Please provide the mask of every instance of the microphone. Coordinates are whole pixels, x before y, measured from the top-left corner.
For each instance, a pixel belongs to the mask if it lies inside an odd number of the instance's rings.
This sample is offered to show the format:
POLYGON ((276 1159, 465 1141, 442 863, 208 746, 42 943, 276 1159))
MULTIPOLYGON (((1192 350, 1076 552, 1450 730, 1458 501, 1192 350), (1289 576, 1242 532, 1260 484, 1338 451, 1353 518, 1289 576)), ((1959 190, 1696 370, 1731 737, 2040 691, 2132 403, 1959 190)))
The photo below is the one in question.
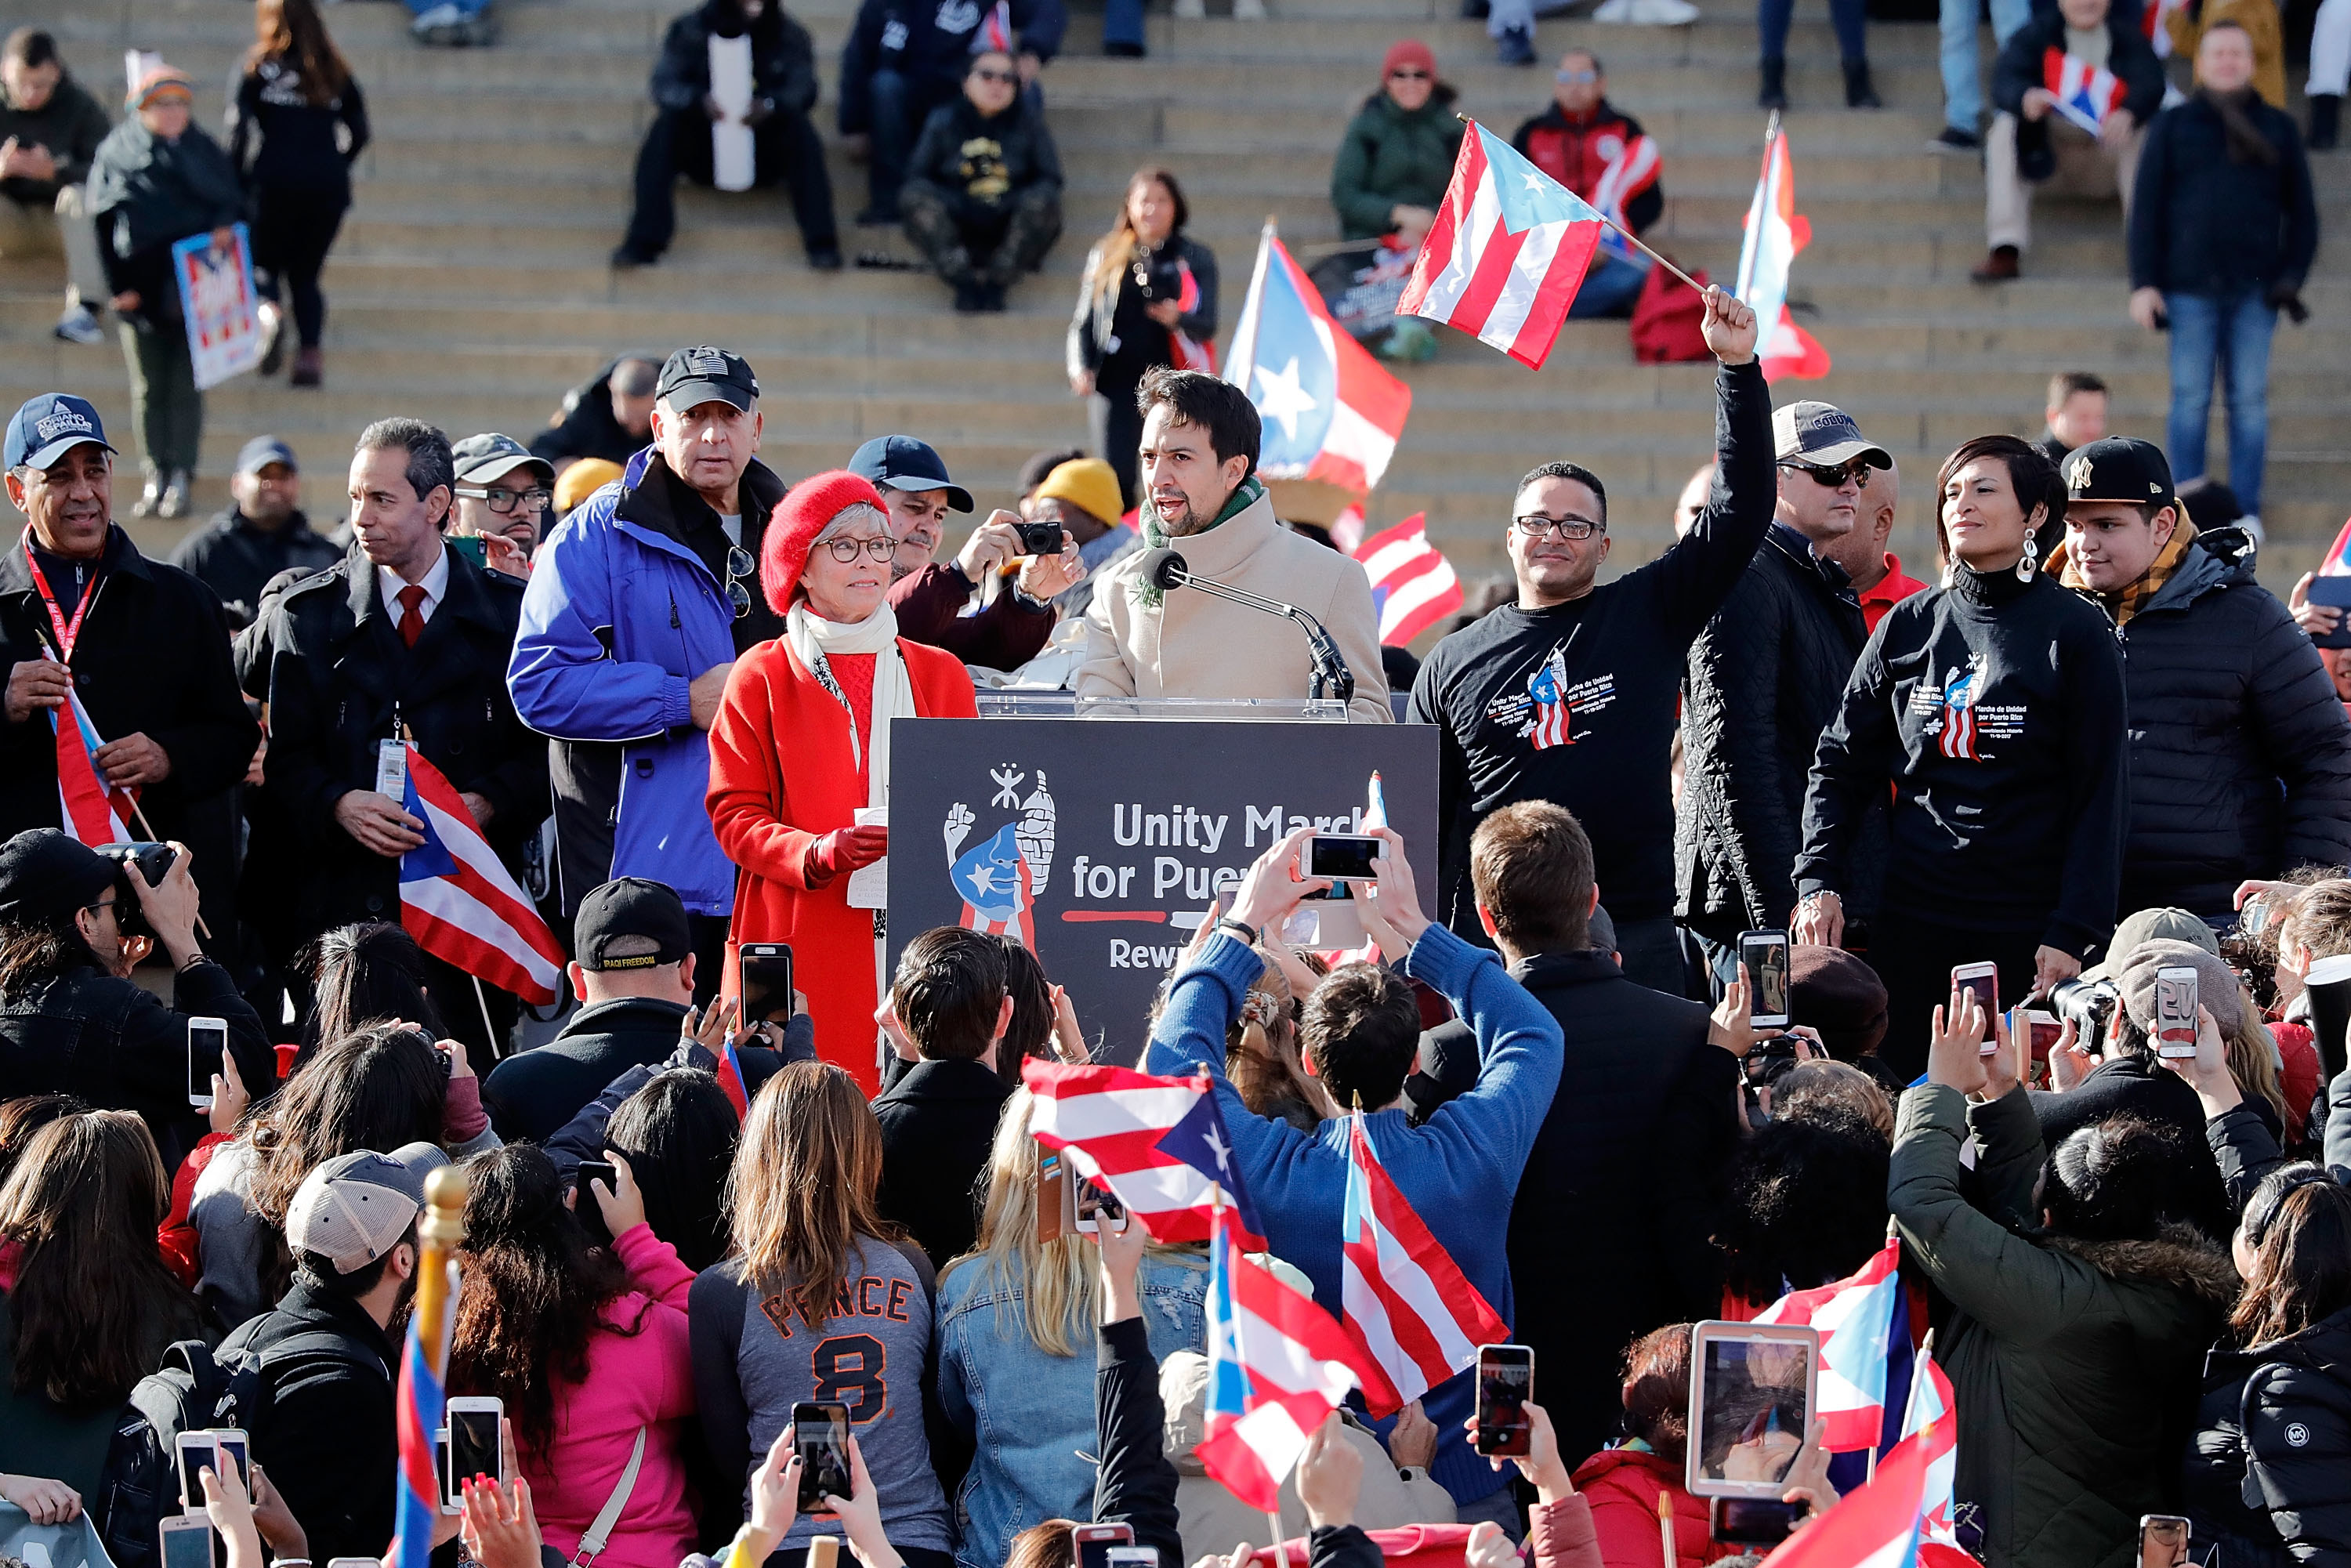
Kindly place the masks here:
POLYGON ((1277 601, 1190 573, 1185 558, 1175 549, 1164 547, 1145 551, 1139 559, 1139 577, 1163 592, 1186 586, 1267 613, 1282 616, 1298 623, 1308 639, 1313 668, 1309 695, 1316 700, 1332 695, 1343 704, 1353 700, 1356 681, 1331 634, 1314 617, 1294 605, 1277 601))

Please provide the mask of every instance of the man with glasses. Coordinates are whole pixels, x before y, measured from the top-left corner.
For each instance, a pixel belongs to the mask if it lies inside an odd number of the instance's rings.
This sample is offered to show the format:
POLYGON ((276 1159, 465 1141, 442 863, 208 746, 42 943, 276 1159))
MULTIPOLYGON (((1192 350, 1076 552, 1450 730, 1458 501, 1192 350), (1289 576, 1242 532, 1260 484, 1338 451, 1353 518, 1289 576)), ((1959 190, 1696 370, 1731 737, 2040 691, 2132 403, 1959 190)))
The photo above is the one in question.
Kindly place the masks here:
POLYGON ((555 528, 534 564, 507 681, 523 720, 549 738, 555 798, 557 879, 566 930, 588 891, 618 876, 660 880, 679 892, 694 925, 697 990, 705 1002, 720 984, 736 873, 716 841, 704 801, 709 778, 706 739, 737 655, 784 632, 762 593, 758 563, 766 521, 786 490, 783 480, 756 457, 762 430, 758 378, 743 358, 709 345, 678 350, 662 366, 652 416, 653 445, 631 458, 619 483, 599 490, 555 528))
MULTIPOLYGON (((343 924, 400 921, 402 856, 426 841, 384 759, 404 766, 403 741, 446 778, 498 856, 516 871, 549 810, 546 746, 525 727, 507 697, 503 675, 520 615, 523 586, 512 577, 476 567, 445 538, 455 485, 451 446, 444 432, 420 420, 392 417, 369 425, 358 439, 346 482, 354 549, 339 563, 266 599, 261 619, 246 634, 266 661, 249 672, 266 696, 271 734, 261 798, 274 828, 290 832, 299 851, 260 926, 270 960, 282 966, 299 944, 343 924)), ((428 956, 425 980, 446 1029, 469 1043, 500 1055, 517 1004, 512 995, 487 988, 488 1024, 469 976, 428 956)))
MULTIPOLYGON (((1745 573, 1689 652, 1684 718, 1685 782, 1676 815, 1677 910, 1705 952, 1718 985, 1735 979, 1740 932, 1792 924, 1795 904, 1793 873, 1811 765, 1821 734, 1840 711, 1844 688, 1869 632, 1849 574, 1836 558, 1848 544, 1874 535, 1873 474, 1889 476, 1894 463, 1887 450, 1866 440, 1844 410, 1805 400, 1782 408, 1773 416, 1778 496, 1774 520, 1745 573)), ((1846 943, 1863 947, 1886 847, 1883 810, 1865 823, 1854 850, 1856 886, 1846 894, 1846 943)))
POLYGON ((1440 915, 1458 936, 1486 942, 1468 877, 1470 839, 1479 822, 1500 807, 1526 800, 1552 800, 1575 814, 1593 845, 1599 897, 1613 918, 1624 971, 1641 985, 1681 995, 1686 971, 1673 923, 1671 758, 1685 653, 1742 574, 1771 521, 1770 396, 1755 356, 1755 314, 1719 288, 1708 288, 1701 332, 1718 359, 1717 473, 1707 504, 1689 530, 1655 560, 1604 585, 1594 580, 1610 549, 1606 493, 1598 476, 1573 462, 1548 463, 1527 475, 1517 491, 1504 536, 1519 597, 1434 648, 1414 687, 1408 720, 1439 725, 1440 915))
MULTIPOLYGON (((1607 101, 1604 67, 1592 51, 1579 48, 1564 52, 1556 66, 1552 106, 1519 126, 1511 144, 1540 169, 1634 235, 1645 233, 1663 213, 1659 150, 1638 122, 1607 101)), ((1649 273, 1649 259, 1610 231, 1570 307, 1572 317, 1628 315, 1649 273)))
POLYGON ((487 433, 465 438, 452 448, 457 480, 452 536, 478 537, 485 540, 488 567, 516 576, 528 576, 529 560, 538 547, 553 500, 554 466, 504 434, 487 433))

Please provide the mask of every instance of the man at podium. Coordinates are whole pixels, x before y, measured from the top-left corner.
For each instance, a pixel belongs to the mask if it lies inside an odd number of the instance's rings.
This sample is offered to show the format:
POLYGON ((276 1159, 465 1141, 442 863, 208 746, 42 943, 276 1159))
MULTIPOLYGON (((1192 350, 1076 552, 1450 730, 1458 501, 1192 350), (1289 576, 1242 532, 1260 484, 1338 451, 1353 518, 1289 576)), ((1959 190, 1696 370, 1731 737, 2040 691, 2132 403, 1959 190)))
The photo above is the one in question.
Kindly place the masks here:
POLYGON ((1074 681, 1078 697, 1303 698, 1315 695, 1319 643, 1325 695, 1343 671, 1353 677, 1349 716, 1354 722, 1390 722, 1375 612, 1366 575, 1358 562, 1281 528, 1256 468, 1260 441, 1260 417, 1241 389, 1209 374, 1162 367, 1148 372, 1136 393, 1144 419, 1140 455, 1144 548, 1102 569, 1087 617, 1087 652, 1074 681), (1219 596, 1202 580, 1269 602, 1260 607, 1219 596))

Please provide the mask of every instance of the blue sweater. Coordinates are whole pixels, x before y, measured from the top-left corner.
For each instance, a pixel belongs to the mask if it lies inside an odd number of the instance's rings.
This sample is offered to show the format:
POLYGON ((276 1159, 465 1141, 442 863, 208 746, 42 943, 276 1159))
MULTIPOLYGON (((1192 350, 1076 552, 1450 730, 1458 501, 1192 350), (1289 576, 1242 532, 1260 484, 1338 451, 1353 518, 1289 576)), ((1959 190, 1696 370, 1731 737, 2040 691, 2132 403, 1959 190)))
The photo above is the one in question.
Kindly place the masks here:
MULTIPOLYGON (((1507 1322, 1515 1315, 1506 1249, 1508 1218, 1524 1163, 1552 1104, 1562 1065, 1563 1043, 1558 1022, 1504 969, 1495 954, 1473 947, 1438 925, 1431 925, 1405 956, 1403 971, 1442 992, 1474 1030, 1481 1064, 1476 1085, 1414 1129, 1401 1108, 1372 1113, 1366 1122, 1387 1173, 1475 1288, 1507 1322)), ((1336 1317, 1342 1311, 1342 1217, 1348 1164, 1346 1122, 1330 1120, 1311 1137, 1283 1121, 1250 1113, 1222 1073, 1228 1028, 1263 964, 1252 948, 1222 933, 1211 937, 1199 960, 1177 975, 1145 1056, 1146 1071, 1172 1076, 1208 1071, 1248 1188, 1267 1229, 1270 1250, 1308 1275, 1317 1301, 1336 1317)), ((1431 1475, 1461 1502, 1488 1497, 1506 1482, 1468 1444, 1462 1426, 1472 1411, 1474 1375, 1465 1370, 1428 1392, 1423 1406, 1440 1433, 1431 1475)))

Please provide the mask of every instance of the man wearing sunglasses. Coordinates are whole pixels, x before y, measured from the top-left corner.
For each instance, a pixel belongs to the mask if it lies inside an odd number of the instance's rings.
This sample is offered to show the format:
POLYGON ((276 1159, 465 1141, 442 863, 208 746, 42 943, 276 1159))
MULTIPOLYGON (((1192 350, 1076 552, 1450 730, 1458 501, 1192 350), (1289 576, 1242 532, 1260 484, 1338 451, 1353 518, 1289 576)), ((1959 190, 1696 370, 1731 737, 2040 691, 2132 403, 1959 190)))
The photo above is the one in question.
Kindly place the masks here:
MULTIPOLYGON (((1834 556, 1875 527, 1872 485, 1883 485, 1894 464, 1887 450, 1868 441, 1844 410, 1806 400, 1778 409, 1773 418, 1778 494, 1774 521, 1740 582, 1689 652, 1684 716, 1685 783, 1676 816, 1677 910, 1705 952, 1719 983, 1735 978, 1739 933, 1789 923, 1795 905, 1793 876, 1809 772, 1821 733, 1839 711, 1846 682, 1867 638, 1866 620, 1847 572, 1834 556)), ((1864 828, 1855 852, 1869 904, 1886 845, 1882 810, 1864 828)), ((1855 898, 1847 897, 1849 940, 1866 937, 1855 920, 1855 898)))
POLYGON ((517 576, 527 576, 528 560, 538 548, 552 506, 553 465, 504 434, 486 433, 457 442, 453 449, 457 481, 452 535, 483 538, 487 546, 487 566, 517 576))
POLYGON ((595 492, 554 528, 533 568, 507 678, 523 721, 550 738, 557 830, 557 879, 566 926, 589 890, 618 876, 643 876, 674 887, 686 904, 695 934, 696 988, 705 1003, 724 975, 724 941, 735 888, 734 870, 717 846, 704 802, 709 777, 706 740, 736 656, 783 631, 762 594, 758 562, 767 519, 784 495, 785 482, 757 457, 762 430, 758 380, 742 357, 708 344, 677 350, 664 364, 655 388, 651 446, 630 459, 621 480, 595 492))

